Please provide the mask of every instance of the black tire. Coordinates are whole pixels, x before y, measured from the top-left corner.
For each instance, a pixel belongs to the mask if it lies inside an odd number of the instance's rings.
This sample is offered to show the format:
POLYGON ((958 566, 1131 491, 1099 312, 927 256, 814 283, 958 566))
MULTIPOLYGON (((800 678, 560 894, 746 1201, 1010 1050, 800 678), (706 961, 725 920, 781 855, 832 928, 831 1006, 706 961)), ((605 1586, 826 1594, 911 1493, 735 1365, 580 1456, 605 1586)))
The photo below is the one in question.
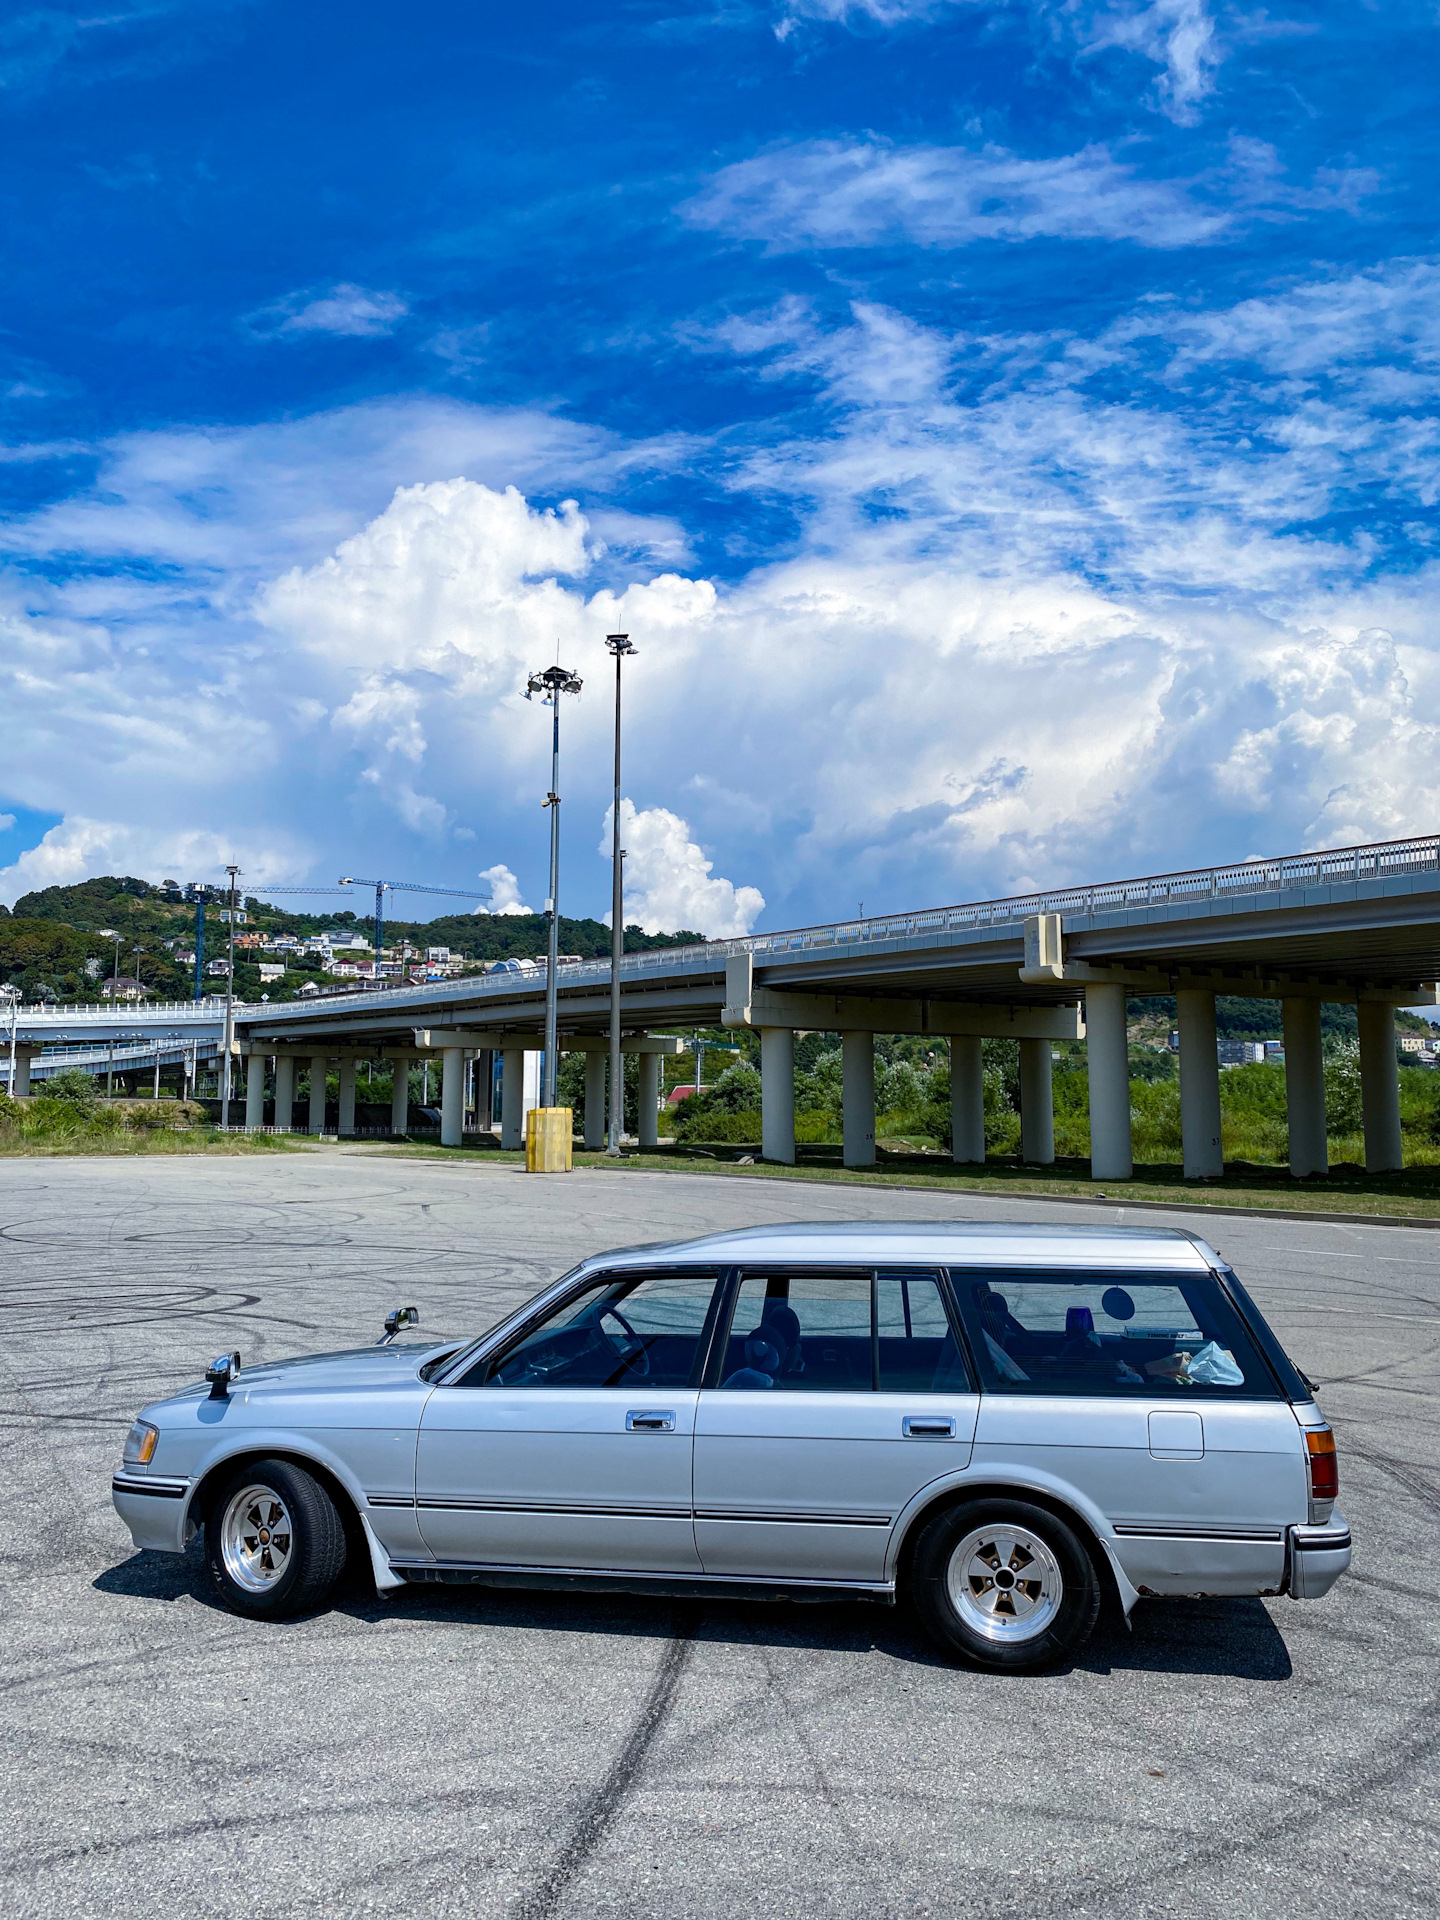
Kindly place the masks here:
POLYGON ((207 1569, 215 1593, 231 1611, 256 1619, 283 1619, 322 1608, 345 1565, 347 1550, 343 1522, 329 1493, 309 1472, 280 1459, 261 1459, 237 1467, 227 1475, 210 1503, 205 1528, 207 1569))
POLYGON ((1071 1526, 1048 1510, 1020 1499, 986 1498, 945 1509, 924 1527, 913 1556, 910 1589, 917 1613, 931 1638, 946 1653, 982 1670, 1016 1673, 1041 1671, 1073 1655, 1086 1643, 1096 1624, 1101 1600, 1100 1582, 1086 1546, 1071 1526))

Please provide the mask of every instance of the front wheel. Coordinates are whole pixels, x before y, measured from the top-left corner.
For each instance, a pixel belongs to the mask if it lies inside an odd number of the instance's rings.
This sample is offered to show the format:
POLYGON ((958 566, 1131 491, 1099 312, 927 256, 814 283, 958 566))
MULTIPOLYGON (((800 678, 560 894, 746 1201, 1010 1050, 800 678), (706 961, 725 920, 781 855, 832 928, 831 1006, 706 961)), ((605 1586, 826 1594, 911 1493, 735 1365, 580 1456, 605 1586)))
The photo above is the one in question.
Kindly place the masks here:
POLYGON ((212 1586, 228 1608, 252 1618, 278 1619, 313 1610, 324 1604, 345 1563, 346 1545, 343 1523, 328 1492, 313 1476, 288 1462, 271 1459, 248 1463, 229 1475, 210 1507, 206 1525, 206 1558, 212 1586))
POLYGON ((1096 1625, 1101 1589, 1089 1554, 1072 1527, 1046 1509, 1018 1500, 990 1499, 963 1504, 944 1511, 925 1527, 913 1555, 912 1592, 918 1613, 932 1638, 947 1652, 974 1666, 994 1671, 1033 1672, 1053 1665, 1081 1648, 1096 1625))

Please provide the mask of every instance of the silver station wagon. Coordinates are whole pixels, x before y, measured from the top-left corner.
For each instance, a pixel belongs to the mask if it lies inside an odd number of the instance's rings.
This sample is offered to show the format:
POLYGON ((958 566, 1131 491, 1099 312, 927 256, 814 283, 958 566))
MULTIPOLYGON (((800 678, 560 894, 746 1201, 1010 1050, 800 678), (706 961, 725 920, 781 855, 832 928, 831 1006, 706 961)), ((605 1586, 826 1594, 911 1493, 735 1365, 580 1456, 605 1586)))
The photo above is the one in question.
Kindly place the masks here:
POLYGON ((221 1356, 202 1384, 142 1411, 113 1482, 114 1503, 139 1547, 178 1553, 203 1528, 212 1583, 235 1611, 271 1619, 322 1605, 350 1555, 368 1559, 378 1590, 436 1581, 802 1599, 908 1599, 944 1651, 984 1669, 1038 1669, 1082 1647, 1107 1596, 1127 1614, 1141 1595, 1322 1597, 1350 1563, 1332 1432, 1300 1374, 1225 1261, 1199 1239, 1173 1231, 862 1223, 755 1229, 605 1254, 584 1263, 476 1341, 437 1347, 393 1338, 414 1322, 412 1308, 391 1314, 380 1346, 242 1369, 238 1354, 221 1356))

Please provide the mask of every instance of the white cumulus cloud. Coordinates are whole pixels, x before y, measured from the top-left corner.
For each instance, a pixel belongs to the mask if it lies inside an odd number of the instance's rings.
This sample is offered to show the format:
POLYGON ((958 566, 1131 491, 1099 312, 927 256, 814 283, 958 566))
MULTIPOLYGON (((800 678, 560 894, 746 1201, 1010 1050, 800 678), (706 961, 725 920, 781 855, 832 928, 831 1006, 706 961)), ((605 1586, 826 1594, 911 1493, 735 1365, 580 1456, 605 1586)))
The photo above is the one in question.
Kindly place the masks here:
POLYGON ((478 873, 479 880, 488 884, 490 891, 489 898, 483 910, 492 915, 505 916, 525 915, 533 911, 522 900, 517 876, 504 863, 498 863, 478 873))
MULTIPOLYGON (((625 853, 625 923, 639 925, 646 933, 696 931, 716 939, 748 934, 765 905, 764 897, 754 886, 741 886, 712 875, 713 864, 691 838, 688 822, 661 806, 637 811, 630 799, 621 799, 621 838, 625 853)), ((599 852, 611 853, 613 808, 607 810, 599 852)))

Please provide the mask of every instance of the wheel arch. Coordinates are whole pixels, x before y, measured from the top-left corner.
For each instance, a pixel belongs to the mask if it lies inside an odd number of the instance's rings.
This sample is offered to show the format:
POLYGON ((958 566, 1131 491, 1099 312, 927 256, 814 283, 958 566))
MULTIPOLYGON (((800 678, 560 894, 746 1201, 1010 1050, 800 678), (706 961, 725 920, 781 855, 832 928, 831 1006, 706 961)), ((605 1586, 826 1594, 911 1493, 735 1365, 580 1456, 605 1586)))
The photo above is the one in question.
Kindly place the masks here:
POLYGON ((1084 1500, 1070 1497, 1066 1489, 1049 1487, 1031 1480, 986 1473, 923 1490, 898 1522, 886 1569, 893 1575, 898 1593, 908 1586, 916 1544, 927 1525, 942 1511, 981 1499, 1020 1499, 1042 1508, 1072 1527, 1086 1549, 1106 1599, 1116 1604, 1127 1617, 1138 1596, 1119 1566, 1097 1516, 1087 1513, 1084 1500))
POLYGON ((209 1465, 192 1491, 186 1514, 186 1540, 205 1526, 218 1489, 233 1471, 251 1461, 278 1460, 307 1472, 325 1489, 335 1506, 345 1533, 348 1558, 353 1559, 357 1552, 368 1561, 369 1551, 359 1505, 353 1491, 329 1463, 293 1443, 267 1444, 260 1440, 237 1447, 209 1465))

